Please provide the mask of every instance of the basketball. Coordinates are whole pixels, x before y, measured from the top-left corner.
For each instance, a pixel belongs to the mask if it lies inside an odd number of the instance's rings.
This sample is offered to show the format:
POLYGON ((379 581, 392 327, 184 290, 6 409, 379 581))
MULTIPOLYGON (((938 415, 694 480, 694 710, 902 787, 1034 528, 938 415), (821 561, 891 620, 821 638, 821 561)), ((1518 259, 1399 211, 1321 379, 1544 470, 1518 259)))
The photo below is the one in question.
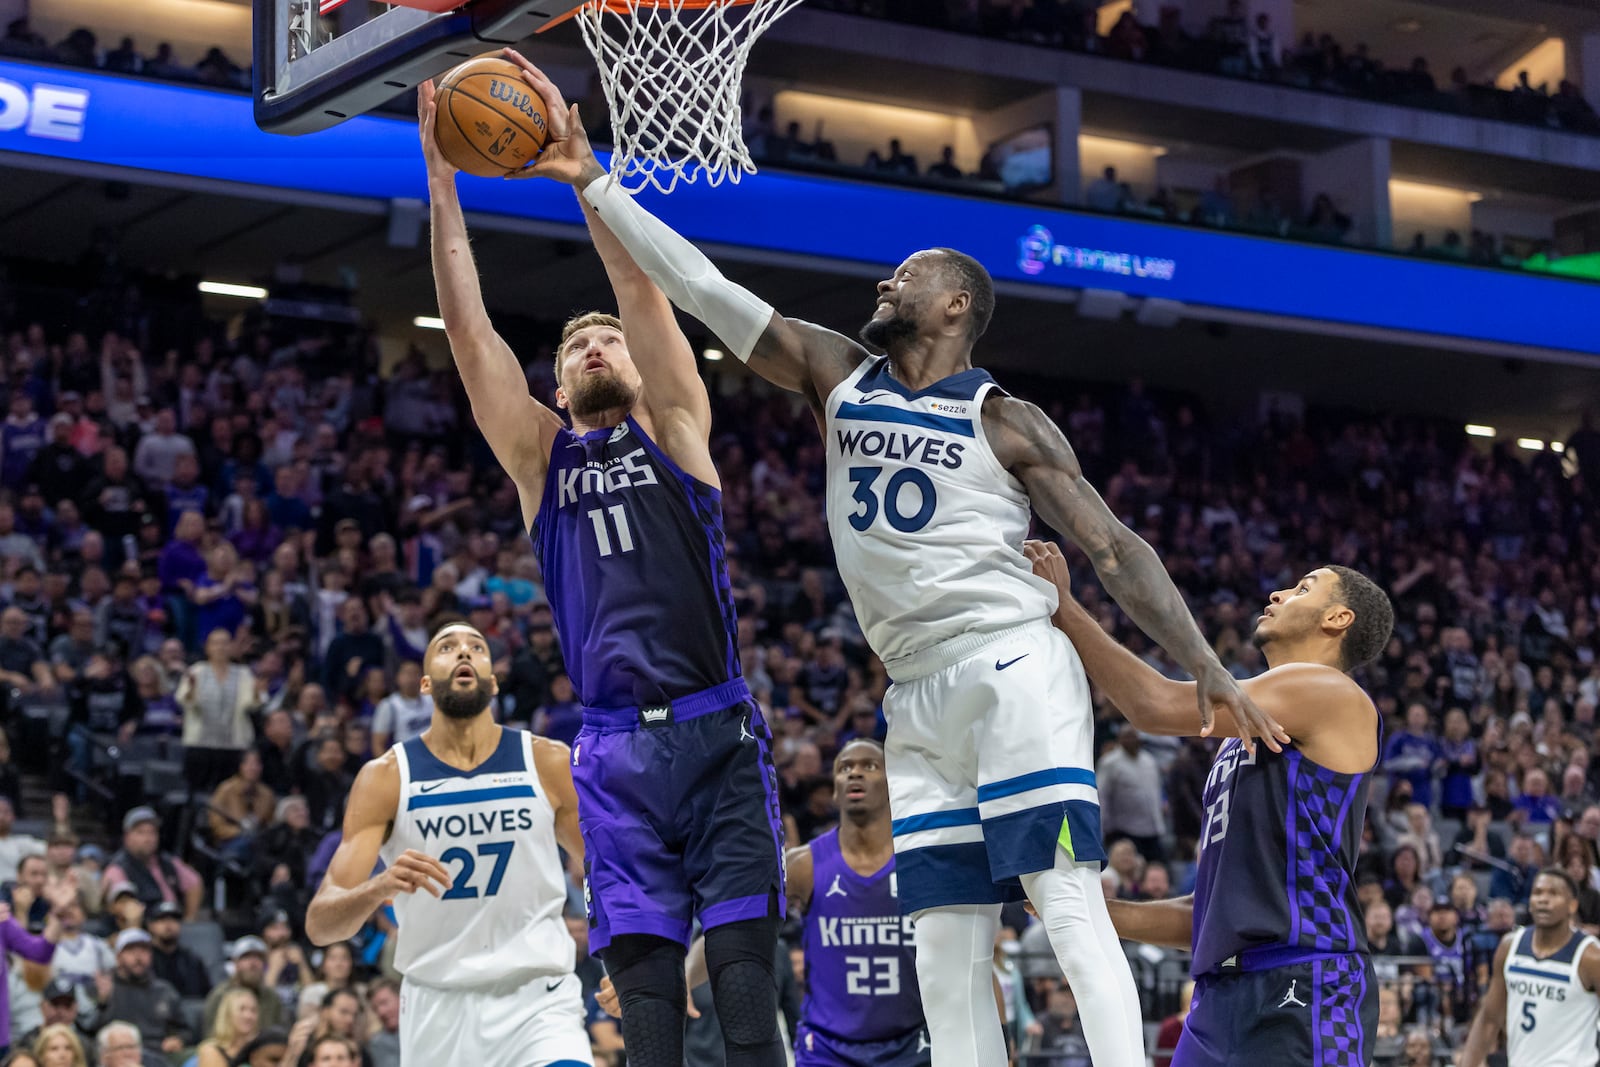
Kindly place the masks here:
POLYGON ((476 176, 502 177, 517 171, 535 159, 549 139, 544 100, 523 80, 519 66, 497 56, 483 56, 459 65, 444 76, 437 90, 436 142, 446 159, 460 170, 476 176))

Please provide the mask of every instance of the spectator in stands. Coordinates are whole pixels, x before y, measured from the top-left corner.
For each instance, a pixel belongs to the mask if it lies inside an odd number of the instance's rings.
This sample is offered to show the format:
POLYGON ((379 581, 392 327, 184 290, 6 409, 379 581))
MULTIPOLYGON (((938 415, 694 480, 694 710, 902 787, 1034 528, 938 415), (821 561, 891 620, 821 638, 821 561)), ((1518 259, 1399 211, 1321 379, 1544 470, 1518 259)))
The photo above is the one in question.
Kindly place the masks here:
MULTIPOLYGON (((40 645, 28 636, 31 625, 30 617, 16 604, 18 598, 13 596, 13 605, 0 612, 0 683, 24 696, 55 691, 56 683, 40 645)), ((24 568, 16 574, 19 590, 23 585, 24 576, 30 575, 37 580, 37 572, 24 568)))
POLYGON ((101 1025, 114 1021, 125 1021, 138 1028, 146 1054, 160 1056, 173 1053, 184 1047, 187 1041, 179 995, 173 987, 152 974, 151 936, 142 929, 127 929, 118 934, 114 946, 116 964, 109 994, 100 1005, 98 1020, 101 1025))
MULTIPOLYGON (((137 1027, 125 1021, 115 1021, 101 1028, 96 1039, 96 1046, 99 1059, 99 1067, 141 1067, 145 1062, 145 1048, 137 1027)), ((169 1062, 163 1057, 153 1058, 151 1062, 158 1063, 169 1062)))
POLYGON ((164 408, 156 414, 154 431, 140 435, 133 461, 133 471, 148 484, 164 486, 175 478, 180 456, 196 457, 194 442, 185 434, 178 432, 176 414, 171 408, 164 408))
POLYGON ((233 965, 233 973, 228 981, 215 986, 207 997, 204 1008, 202 1029, 207 1034, 214 1032, 217 1017, 224 998, 234 990, 246 990, 257 998, 260 1026, 263 1031, 279 1028, 289 1021, 283 1002, 274 989, 265 981, 267 946, 259 937, 249 936, 238 939, 234 944, 230 956, 233 965))
POLYGON ((227 629, 214 629, 205 638, 205 660, 188 668, 174 695, 184 715, 184 776, 197 789, 210 790, 237 771, 244 752, 255 740, 250 716, 262 699, 256 681, 247 666, 235 662, 235 639, 227 629))
POLYGON ((1411 803, 1404 809, 1407 822, 1405 831, 1398 838, 1399 842, 1411 846, 1416 852, 1423 877, 1432 875, 1440 869, 1444 861, 1443 851, 1437 834, 1433 828, 1431 815, 1428 809, 1419 803, 1411 803))
POLYGON ((4 883, 0 891, 5 903, 30 931, 41 929, 50 911, 50 904, 43 894, 47 883, 47 867, 44 855, 40 853, 27 855, 19 862, 16 880, 4 883))
POLYGON ((1395 733, 1386 744, 1382 766, 1392 780, 1400 779, 1409 783, 1412 802, 1431 808, 1433 801, 1433 779, 1435 768, 1442 760, 1440 750, 1430 725, 1430 711, 1424 703, 1414 703, 1406 708, 1406 725, 1404 730, 1395 733))
POLYGON ((1102 829, 1108 842, 1122 836, 1131 839, 1140 855, 1148 859, 1162 859, 1165 853, 1161 838, 1165 831, 1163 808, 1161 767, 1153 756, 1143 749, 1141 735, 1130 725, 1124 724, 1117 736, 1115 747, 1100 759, 1096 771, 1101 803, 1102 829))
POLYGON ((1537 843, 1526 834, 1518 832, 1513 838, 1509 850, 1507 863, 1497 867, 1492 871, 1490 897, 1504 897, 1520 908, 1526 904, 1533 879, 1542 865, 1543 856, 1537 843))
POLYGON ((1367 906, 1364 915, 1366 931, 1373 956, 1411 957, 1423 954, 1421 946, 1408 931, 1399 928, 1395 925, 1393 912, 1386 900, 1380 899, 1367 906))
POLYGON ((9 798, 0 797, 0 881, 16 881, 19 866, 24 856, 41 855, 45 852, 45 842, 34 836, 14 832, 15 813, 9 798))
POLYGON ((164 901, 183 904, 185 921, 193 921, 201 903, 202 883, 198 874, 178 857, 160 849, 160 818, 152 807, 142 806, 129 811, 123 821, 123 846, 111 859, 104 873, 104 881, 109 896, 122 884, 130 885, 139 901, 148 908, 164 901))
POLYGON ((1392 908, 1398 909, 1408 901, 1417 887, 1422 884, 1422 870, 1417 849, 1412 844, 1401 844, 1393 852, 1390 858, 1390 872, 1384 888, 1384 895, 1392 908))
MULTIPOLYGON (((375 1024, 375 1031, 366 1043, 366 1049, 374 1067, 400 1067, 400 1058, 398 1033, 400 1017, 400 997, 399 988, 391 979, 383 979, 374 983, 370 992, 368 1002, 375 1024)), ((591 993, 584 1002, 589 1005, 593 998, 591 993)))
POLYGON ((942 148, 939 161, 929 166, 927 172, 929 177, 947 181, 960 181, 963 177, 963 172, 954 164, 955 149, 950 145, 946 145, 942 148))
POLYGON ((323 830, 312 828, 306 799, 301 796, 288 796, 278 802, 276 820, 258 839, 255 869, 261 880, 271 884, 285 882, 297 887, 306 885, 307 859, 317 848, 324 835, 323 830))
POLYGON ((324 1041, 331 1039, 336 1043, 347 1043, 356 1057, 341 1067, 353 1067, 356 1062, 365 1067, 373 1067, 370 1060, 356 1043, 355 1036, 361 1008, 360 999, 350 990, 333 990, 326 995, 318 1013, 297 1023, 296 1032, 310 1031, 306 1037, 307 1051, 299 1061, 302 1067, 322 1067, 317 1058, 317 1050, 324 1041))
POLYGON ((89 1067, 83 1044, 74 1027, 58 1024, 42 1028, 32 1049, 42 1067, 89 1067))
POLYGON ((125 929, 142 928, 146 909, 144 903, 139 899, 137 890, 131 883, 123 882, 107 889, 104 897, 105 913, 110 921, 110 934, 113 935, 125 929))
POLYGON ((253 846, 258 833, 271 822, 278 801, 272 789, 263 782, 263 764, 260 752, 252 747, 243 752, 237 772, 217 787, 211 798, 208 819, 212 841, 226 856, 243 861, 253 846))
POLYGON ((433 707, 431 698, 420 695, 421 665, 408 660, 400 663, 395 674, 395 691, 383 699, 378 705, 372 721, 372 748, 375 753, 386 752, 392 745, 402 743, 419 735, 431 723, 433 707))
POLYGON ((115 960, 110 948, 104 940, 85 931, 86 917, 81 901, 74 899, 71 904, 62 908, 57 918, 59 925, 59 935, 51 964, 51 973, 56 978, 71 983, 75 989, 86 992, 93 990, 98 979, 111 973, 115 966, 115 960))
POLYGON ((369 617, 365 604, 356 596, 343 601, 338 611, 343 630, 331 641, 326 654, 322 682, 330 699, 354 698, 364 669, 371 666, 382 666, 386 660, 382 638, 369 629, 369 617))
POLYGON ((1522 779, 1520 794, 1513 801, 1514 809, 1510 817, 1512 825, 1520 828, 1525 825, 1539 827, 1552 823, 1561 813, 1561 804, 1557 798, 1549 795, 1549 778, 1541 767, 1532 767, 1522 779))
POLYGON ((263 720, 262 735, 256 746, 262 763, 262 780, 280 797, 289 793, 295 784, 295 776, 292 764, 294 733, 293 717, 289 711, 278 709, 267 714, 263 720))
POLYGON ((343 742, 338 734, 329 732, 318 736, 316 746, 316 763, 304 777, 303 783, 309 818, 309 824, 313 829, 324 833, 336 830, 342 824, 347 796, 353 780, 347 768, 347 756, 343 742))
POLYGON ((184 999, 203 998, 210 992, 213 984, 206 965, 196 954, 181 944, 181 932, 184 915, 182 907, 175 903, 163 901, 147 911, 146 927, 152 938, 152 969, 155 976, 171 984, 184 999))
POLYGON ((93 1032, 83 1028, 79 999, 79 987, 66 977, 55 977, 50 980, 40 994, 41 1024, 24 1034, 13 1043, 13 1047, 30 1048, 36 1046, 43 1030, 52 1026, 66 1026, 74 1030, 79 1039, 86 1042, 93 1037, 93 1032))
POLYGON ((1105 212, 1119 211, 1122 203, 1121 193, 1116 168, 1108 165, 1102 175, 1088 186, 1085 193, 1085 204, 1089 209, 1105 212))
POLYGON ((352 990, 361 1001, 366 1001, 366 990, 363 984, 355 981, 355 947, 348 942, 337 942, 322 950, 321 960, 316 970, 316 980, 305 985, 299 991, 297 1015, 302 1018, 317 1011, 330 992, 342 989, 352 990))
POLYGON ((143 59, 134 47, 133 38, 124 36, 117 48, 107 53, 104 62, 104 68, 109 72, 116 73, 137 74, 143 70, 143 59))
POLYGON ((233 1067, 244 1048, 256 1038, 259 1032, 260 1005, 256 995, 248 989, 236 988, 227 992, 220 1001, 214 1026, 197 1049, 197 1067, 233 1067))

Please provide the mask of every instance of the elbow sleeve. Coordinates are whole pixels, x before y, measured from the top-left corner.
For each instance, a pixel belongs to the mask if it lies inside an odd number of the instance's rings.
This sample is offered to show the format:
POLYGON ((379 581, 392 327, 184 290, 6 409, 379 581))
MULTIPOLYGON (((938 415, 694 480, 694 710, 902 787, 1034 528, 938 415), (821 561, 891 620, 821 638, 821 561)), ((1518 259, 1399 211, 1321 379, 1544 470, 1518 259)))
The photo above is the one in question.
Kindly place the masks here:
POLYGON ((637 204, 631 195, 606 176, 595 180, 582 191, 585 198, 653 283, 678 307, 699 321, 724 341, 741 361, 747 362, 773 316, 773 307, 741 286, 729 281, 699 249, 637 204))

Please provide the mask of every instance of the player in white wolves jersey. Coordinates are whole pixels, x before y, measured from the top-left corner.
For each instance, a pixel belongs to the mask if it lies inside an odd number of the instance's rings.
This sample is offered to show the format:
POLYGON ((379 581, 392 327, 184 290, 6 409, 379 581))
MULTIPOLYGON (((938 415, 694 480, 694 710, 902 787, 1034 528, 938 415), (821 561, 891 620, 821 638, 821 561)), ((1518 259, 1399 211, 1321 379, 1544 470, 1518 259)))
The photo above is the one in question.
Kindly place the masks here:
POLYGON ((1495 955, 1489 987, 1458 1061, 1461 1067, 1482 1067, 1502 1030, 1507 1034, 1508 1067, 1593 1067, 1600 1061, 1595 1032, 1600 1020, 1600 942, 1576 928, 1579 887, 1562 868, 1547 868, 1538 874, 1530 891, 1529 910, 1534 925, 1514 930, 1503 939, 1495 955))
POLYGON ((572 940, 563 921, 566 888, 557 843, 581 863, 583 852, 567 745, 496 725, 488 709, 497 688, 486 640, 477 629, 460 622, 443 627, 427 646, 422 692, 435 702, 432 725, 420 736, 393 747, 364 766, 351 791, 341 843, 306 917, 306 930, 313 943, 324 945, 350 938, 386 900, 393 900, 399 927, 395 966, 404 974, 399 1042, 406 1064, 472 1063, 476 1067, 593 1067, 572 940), (380 855, 387 867, 369 878, 380 855))
POLYGON ((548 106, 552 140, 534 171, 573 184, 634 260, 676 305, 701 320, 764 378, 808 397, 828 446, 828 517, 840 568, 867 638, 895 683, 886 697, 888 766, 901 905, 918 923, 917 966, 937 1067, 988 1067, 1006 1062, 1002 1033, 990 1002, 992 949, 1002 902, 1025 894, 1040 914, 1075 993, 1096 1067, 1131 1067, 1145 1063, 1138 995, 1100 893, 1101 846, 1087 681, 1075 652, 1049 621, 1058 603, 1053 585, 1035 576, 1022 551, 1032 508, 1087 551, 1108 590, 1136 622, 1198 679, 1198 701, 1209 723, 1213 705, 1228 707, 1247 736, 1280 737, 1283 732, 1246 699, 1198 631, 1181 596, 1148 545, 1115 519, 1086 480, 1061 433, 1036 407, 1007 396, 970 358, 993 308, 993 283, 975 259, 944 248, 916 253, 879 286, 877 308, 861 337, 882 356, 838 334, 788 318, 721 276, 709 260, 608 181, 577 120, 548 79, 516 55, 548 106))

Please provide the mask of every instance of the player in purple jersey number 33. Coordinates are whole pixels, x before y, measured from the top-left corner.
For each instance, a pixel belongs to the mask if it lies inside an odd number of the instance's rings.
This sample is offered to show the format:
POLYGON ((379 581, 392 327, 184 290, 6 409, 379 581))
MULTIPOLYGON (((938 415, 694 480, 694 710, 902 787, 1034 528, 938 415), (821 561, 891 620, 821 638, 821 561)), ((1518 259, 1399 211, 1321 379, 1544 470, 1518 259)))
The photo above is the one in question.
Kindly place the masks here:
MULTIPOLYGON (((1308 573, 1293 588, 1275 592, 1256 622, 1253 638, 1271 669, 1242 684, 1247 694, 1288 732, 1291 740, 1280 753, 1230 737, 1219 750, 1203 795, 1206 808, 1194 896, 1140 904, 1110 900, 1112 921, 1123 938, 1193 951, 1194 996, 1172 1067, 1254 1067, 1259 1064, 1313 1067, 1356 1067, 1372 1062, 1378 996, 1353 879, 1372 768, 1379 757, 1381 724, 1375 706, 1348 674, 1376 657, 1389 640, 1394 614, 1387 595, 1366 577, 1345 567, 1323 566, 1308 573)), ((1031 542, 1025 547, 1039 574, 1055 582, 1061 595, 1055 621, 1077 648, 1089 676, 1134 727, 1155 735, 1201 736, 1191 683, 1170 681, 1109 637, 1091 615, 1072 598, 1067 563, 1055 545, 1031 542)), ((1216 730, 1234 729, 1219 712, 1216 730)))

